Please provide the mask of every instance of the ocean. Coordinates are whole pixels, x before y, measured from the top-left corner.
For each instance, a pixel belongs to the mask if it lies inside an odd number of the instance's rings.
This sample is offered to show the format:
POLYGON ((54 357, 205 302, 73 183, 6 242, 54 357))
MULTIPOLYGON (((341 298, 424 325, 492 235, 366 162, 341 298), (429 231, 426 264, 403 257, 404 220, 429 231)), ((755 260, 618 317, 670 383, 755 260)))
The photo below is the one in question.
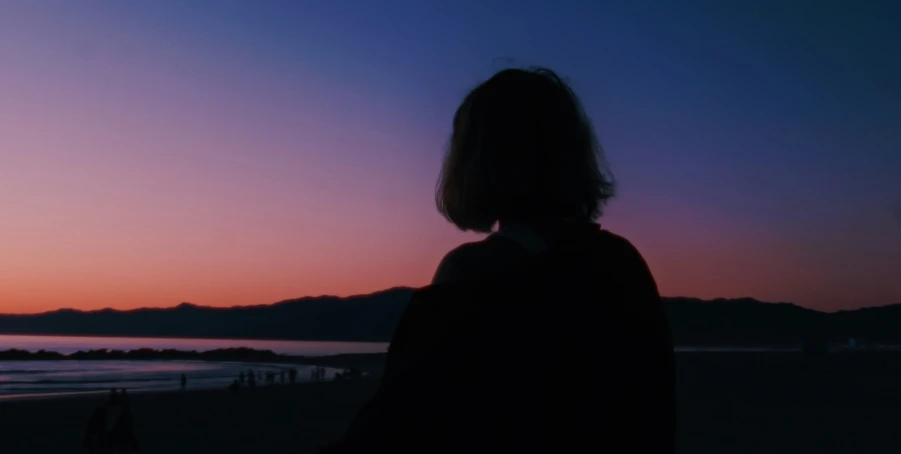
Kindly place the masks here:
MULTIPOLYGON (((188 388, 224 388, 243 372, 275 372, 280 380, 280 373, 290 367, 298 371, 298 381, 309 381, 313 366, 227 362, 146 360, 19 360, 13 361, 0 361, 0 397, 14 397, 94 392, 104 392, 111 388, 125 388, 131 391, 177 389, 182 373, 188 378, 188 388)), ((349 353, 378 353, 387 351, 388 343, 247 340, 233 339, 187 339, 0 335, 0 350, 17 349, 32 351, 44 350, 68 354, 78 351, 102 349, 132 350, 141 348, 207 351, 216 349, 244 347, 272 351, 280 354, 319 356, 349 353)), ((338 370, 326 369, 326 378, 332 377, 338 370)))

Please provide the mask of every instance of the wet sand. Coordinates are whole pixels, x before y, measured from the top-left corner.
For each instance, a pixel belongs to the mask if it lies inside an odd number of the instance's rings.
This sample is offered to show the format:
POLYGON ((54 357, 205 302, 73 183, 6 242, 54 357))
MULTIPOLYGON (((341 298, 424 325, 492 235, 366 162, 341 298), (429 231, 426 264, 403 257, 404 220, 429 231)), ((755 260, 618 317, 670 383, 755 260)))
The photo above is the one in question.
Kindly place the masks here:
MULTIPOLYGON (((853 453, 901 453, 901 354, 865 355, 835 355, 825 370, 803 370, 797 353, 681 353, 677 355, 680 416, 679 444, 681 453, 853 453)), ((309 453, 341 435, 360 405, 375 391, 377 381, 280 385, 232 394, 222 390, 132 394, 131 398, 138 436, 144 453, 309 453)), ((0 401, 0 453, 81 453, 81 436, 87 417, 105 396, 76 396, 64 398, 0 401)), ((359 367, 380 363, 377 355, 325 360, 323 366, 359 367)))

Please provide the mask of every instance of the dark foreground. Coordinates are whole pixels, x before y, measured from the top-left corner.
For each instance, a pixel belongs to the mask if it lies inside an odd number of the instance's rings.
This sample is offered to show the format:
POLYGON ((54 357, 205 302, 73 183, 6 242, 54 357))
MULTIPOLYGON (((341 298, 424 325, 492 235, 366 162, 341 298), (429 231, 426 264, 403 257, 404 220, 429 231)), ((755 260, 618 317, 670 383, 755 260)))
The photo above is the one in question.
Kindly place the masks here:
MULTIPOLYGON (((834 355, 824 370, 802 370, 798 353, 681 353, 677 355, 680 415, 679 448, 683 454, 730 453, 901 453, 901 353, 834 355)), ((262 388, 233 395, 223 391, 207 391, 135 394, 131 397, 137 432, 144 453, 308 453, 339 437, 361 403, 375 391, 376 381, 361 381, 262 388)), ((83 427, 94 406, 104 401, 102 396, 79 397, 0 402, 0 453, 79 453, 83 427)), ((347 367, 377 364, 373 356, 359 357, 344 358, 347 367)), ((531 367, 542 368, 538 361, 531 367)))

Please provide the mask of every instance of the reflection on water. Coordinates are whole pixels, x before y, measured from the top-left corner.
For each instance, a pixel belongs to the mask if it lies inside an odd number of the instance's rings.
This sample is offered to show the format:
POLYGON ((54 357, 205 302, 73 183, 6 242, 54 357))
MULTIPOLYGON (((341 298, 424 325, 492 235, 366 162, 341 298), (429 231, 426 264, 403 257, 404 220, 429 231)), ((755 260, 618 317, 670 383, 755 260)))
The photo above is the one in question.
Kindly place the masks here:
MULTIPOLYGON (((246 373, 251 369, 256 373, 276 372, 278 376, 289 368, 297 369, 299 381, 309 380, 311 366, 216 362, 174 361, 74 360, 58 360, 54 361, 0 361, 0 396, 9 395, 103 391, 113 388, 126 388, 130 390, 177 389, 182 374, 188 376, 188 388, 225 388, 242 373, 246 373)), ((326 379, 331 379, 338 370, 326 369, 326 379)))
MULTIPOLYGON (((246 373, 250 369, 264 374, 269 371, 279 373, 289 367, 296 368, 300 382, 309 379, 311 367, 306 366, 221 362, 125 360, 61 360, 57 361, 0 361, 0 397, 13 395, 18 396, 29 394, 94 392, 117 388, 133 390, 178 389, 181 374, 188 376, 188 388, 225 388, 242 372, 246 373)), ((0 350, 17 349, 32 351, 44 350, 68 354, 81 350, 133 350, 143 348, 205 351, 214 349, 243 347, 273 351, 279 354, 310 356, 319 356, 352 353, 382 353, 387 351, 388 343, 250 340, 230 339, 121 338, 117 337, 30 336, 0 335, 0 350)), ((331 379, 338 370, 326 369, 326 379, 331 379)))
POLYGON ((360 342, 293 341, 231 339, 196 339, 162 338, 96 337, 59 336, 0 335, 0 350, 17 349, 33 351, 44 350, 68 354, 81 350, 107 349, 112 350, 132 350, 140 348, 190 350, 204 351, 225 348, 235 348, 244 347, 263 350, 270 350, 280 354, 311 356, 318 356, 351 353, 381 353, 387 351, 388 343, 360 342))

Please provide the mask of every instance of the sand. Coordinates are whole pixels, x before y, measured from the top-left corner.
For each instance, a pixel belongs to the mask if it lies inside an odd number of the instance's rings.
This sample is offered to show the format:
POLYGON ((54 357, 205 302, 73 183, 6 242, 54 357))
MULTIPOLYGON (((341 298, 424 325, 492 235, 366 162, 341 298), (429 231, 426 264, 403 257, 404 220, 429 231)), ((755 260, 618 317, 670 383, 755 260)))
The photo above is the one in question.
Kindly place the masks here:
MULTIPOLYGON (((363 383, 325 383, 276 386, 243 391, 237 394, 214 390, 176 392, 134 393, 130 398, 135 421, 135 432, 144 454, 217 453, 296 453, 315 452, 315 448, 339 437, 353 416, 355 410, 374 390, 377 382, 370 381, 363 383)), ((12 454, 76 453, 84 451, 81 445, 84 427, 94 407, 102 403, 105 395, 0 402, 0 452, 12 454)))
MULTIPOLYGON (((678 358, 678 385, 680 409, 679 451, 686 454, 757 453, 901 453, 901 354, 835 356, 827 370, 802 371, 798 354, 776 353, 679 353, 678 358)), ((378 382, 371 381, 285 385, 243 391, 236 395, 217 390, 135 394, 131 397, 136 423, 136 431, 144 453, 296 453, 315 452, 316 448, 340 436, 358 408, 374 391, 378 382)), ((0 453, 81 453, 82 429, 93 407, 101 403, 105 396, 82 396, 51 399, 0 401, 0 453)), ((372 356, 340 364, 331 359, 329 365, 358 366, 378 363, 372 356)))

